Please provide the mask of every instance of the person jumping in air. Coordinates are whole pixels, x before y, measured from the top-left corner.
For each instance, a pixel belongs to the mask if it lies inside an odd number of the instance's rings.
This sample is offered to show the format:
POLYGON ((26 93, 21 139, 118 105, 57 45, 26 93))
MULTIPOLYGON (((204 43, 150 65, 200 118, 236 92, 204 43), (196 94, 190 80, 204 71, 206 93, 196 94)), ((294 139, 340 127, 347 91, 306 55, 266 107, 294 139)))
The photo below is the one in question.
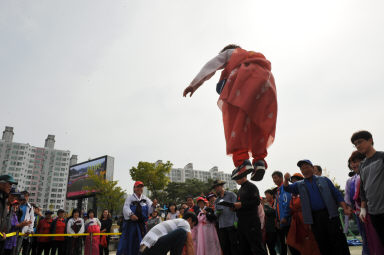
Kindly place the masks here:
POLYGON ((226 150, 228 155, 232 155, 234 164, 236 168, 232 173, 232 179, 237 180, 242 178, 252 172, 251 180, 256 181, 262 181, 267 165, 265 158, 267 155, 267 148, 273 143, 275 135, 277 111, 277 99, 274 78, 271 72, 271 64, 262 54, 251 51, 247 51, 236 45, 230 44, 223 49, 220 53, 206 64, 184 91, 183 96, 192 95, 204 82, 212 77, 218 69, 224 69, 221 74, 220 80, 217 85, 216 90, 219 95, 218 106, 222 110, 226 144, 226 150), (252 165, 249 159, 251 153, 253 160, 252 165))

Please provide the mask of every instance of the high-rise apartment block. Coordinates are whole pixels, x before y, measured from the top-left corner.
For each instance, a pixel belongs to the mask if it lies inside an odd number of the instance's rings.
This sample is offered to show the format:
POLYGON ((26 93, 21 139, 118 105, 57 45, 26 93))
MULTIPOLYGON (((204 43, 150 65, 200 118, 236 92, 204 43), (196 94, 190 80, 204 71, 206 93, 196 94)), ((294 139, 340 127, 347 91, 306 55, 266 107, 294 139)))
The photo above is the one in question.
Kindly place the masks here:
POLYGON ((65 207, 66 191, 70 159, 70 150, 59 150, 54 148, 55 142, 55 135, 50 135, 46 138, 44 147, 39 147, 33 146, 27 143, 21 143, 13 142, 13 135, 14 137, 13 127, 5 127, 0 144, 0 174, 10 174, 19 182, 17 187, 20 191, 27 190, 30 194, 29 202, 38 204, 44 210, 56 210, 65 207))
POLYGON ((225 188, 229 190, 236 190, 237 186, 236 182, 231 179, 231 174, 224 173, 223 171, 219 171, 217 166, 212 167, 209 171, 206 171, 193 169, 193 164, 189 163, 183 168, 172 168, 169 175, 171 182, 184 182, 188 179, 197 179, 206 182, 210 179, 215 180, 221 180, 226 181, 225 188))

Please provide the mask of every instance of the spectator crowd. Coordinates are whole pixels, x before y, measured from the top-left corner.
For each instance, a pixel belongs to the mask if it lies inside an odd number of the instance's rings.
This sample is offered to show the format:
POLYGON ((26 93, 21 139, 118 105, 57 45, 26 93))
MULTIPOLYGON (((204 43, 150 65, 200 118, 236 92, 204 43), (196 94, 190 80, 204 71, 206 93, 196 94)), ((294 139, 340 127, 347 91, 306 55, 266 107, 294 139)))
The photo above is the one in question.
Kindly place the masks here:
MULTIPOLYGON (((240 188, 236 193, 225 189, 225 181, 215 180, 210 192, 197 197, 187 196, 182 204, 170 203, 165 207, 160 205, 156 199, 151 200, 143 194, 144 182, 135 181, 132 194, 128 196, 123 206, 123 214, 118 224, 122 233, 117 248, 117 255, 156 254, 186 255, 280 254, 325 255, 350 255, 349 244, 346 234, 350 232, 349 226, 352 221, 356 223, 363 248, 362 255, 379 255, 384 253, 384 152, 375 151, 372 134, 367 131, 360 131, 352 134, 351 141, 356 149, 346 161, 349 171, 344 194, 338 189, 330 179, 322 175, 322 167, 313 164, 308 158, 297 161, 298 172, 292 173, 272 170, 270 176, 276 186, 267 190, 261 195, 256 185, 243 176, 235 179, 240 188)), ((18 183, 9 175, 2 175, 0 179, 0 231, 2 235, 0 242, 0 254, 83 254, 109 254, 108 248, 110 240, 108 236, 90 235, 84 236, 47 236, 29 237, 32 233, 49 234, 111 233, 112 224, 111 215, 107 209, 103 210, 99 219, 92 208, 84 215, 75 208, 69 218, 64 210, 42 212, 37 205, 28 203, 29 193, 26 191, 20 192, 11 186, 18 183), (6 233, 17 233, 6 238, 6 233)))
POLYGON ((29 203, 29 195, 28 191, 24 191, 20 192, 11 185, 18 185, 11 175, 1 175, 0 180, 0 254, 11 255, 21 254, 26 255, 47 255, 51 254, 66 255, 76 255, 83 254, 82 251, 87 255, 98 255, 109 254, 108 245, 110 240, 109 236, 45 236, 31 237, 30 234, 71 234, 94 233, 110 233, 112 224, 111 215, 107 209, 103 210, 100 219, 96 218, 95 212, 91 209, 82 215, 78 209, 74 209, 69 217, 63 209, 60 209, 55 212, 48 210, 43 213, 38 205, 29 203), (14 233, 14 235, 4 237, 8 233, 14 233))
POLYGON ((270 175, 276 187, 264 191, 264 198, 260 194, 258 188, 245 177, 233 178, 241 187, 236 194, 224 188, 225 181, 215 180, 210 193, 197 197, 187 196, 184 203, 177 205, 171 202, 168 207, 168 214, 163 214, 156 200, 152 201, 143 194, 144 183, 138 181, 134 184, 133 193, 126 199, 123 209, 122 235, 118 247, 117 255, 156 254, 186 254, 190 255, 271 254, 286 254, 319 255, 350 255, 349 244, 346 233, 350 232, 347 225, 353 221, 357 223, 363 247, 362 254, 384 254, 384 160, 384 152, 374 150, 372 134, 367 131, 358 131, 351 136, 351 143, 357 148, 346 161, 349 171, 344 196, 329 178, 322 176, 322 168, 307 159, 299 160, 297 166, 299 171, 293 173, 274 171, 270 175))

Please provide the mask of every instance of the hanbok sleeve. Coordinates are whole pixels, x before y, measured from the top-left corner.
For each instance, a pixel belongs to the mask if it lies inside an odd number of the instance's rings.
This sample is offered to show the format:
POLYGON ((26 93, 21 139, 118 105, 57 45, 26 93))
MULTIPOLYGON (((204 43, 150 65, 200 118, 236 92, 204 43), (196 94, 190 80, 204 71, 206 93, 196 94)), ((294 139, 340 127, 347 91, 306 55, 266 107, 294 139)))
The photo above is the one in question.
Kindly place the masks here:
POLYGON ((79 233, 84 233, 85 232, 85 228, 83 219, 80 219, 80 220, 82 224, 82 225, 78 233, 81 234, 79 233))
POLYGON ((74 234, 75 233, 72 228, 73 223, 74 223, 73 219, 70 219, 67 224, 67 233, 70 234, 74 234))
POLYGON ((360 177, 359 175, 356 179, 355 186, 355 193, 353 199, 354 201, 355 199, 355 201, 359 199, 360 193, 360 177))
POLYGON ((234 50, 235 49, 229 49, 223 52, 222 52, 205 64, 204 66, 196 76, 193 80, 190 85, 190 87, 195 87, 197 88, 202 85, 205 81, 209 79, 214 75, 217 70, 224 68, 227 63, 229 60, 234 50))
POLYGON ((350 190, 351 186, 350 188, 351 184, 351 179, 348 179, 346 183, 345 189, 345 193, 344 198, 345 202, 349 205, 351 205, 350 190))
POLYGON ((130 219, 130 216, 134 214, 131 210, 130 207, 131 201, 132 203, 132 197, 134 196, 128 196, 126 200, 125 201, 123 208, 123 213, 124 217, 126 220, 130 219))
POLYGON ((146 197, 145 200, 146 198, 146 203, 148 207, 148 215, 149 217, 152 213, 154 208, 152 206, 153 203, 152 202, 149 198, 146 197))

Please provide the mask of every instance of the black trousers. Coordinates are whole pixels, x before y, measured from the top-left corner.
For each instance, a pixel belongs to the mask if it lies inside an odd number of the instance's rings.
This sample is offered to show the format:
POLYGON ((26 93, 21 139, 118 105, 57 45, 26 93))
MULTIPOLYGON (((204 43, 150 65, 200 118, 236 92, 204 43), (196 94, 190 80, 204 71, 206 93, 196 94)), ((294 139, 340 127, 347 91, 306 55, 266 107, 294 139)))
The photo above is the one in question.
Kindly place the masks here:
POLYGON ((301 253, 292 247, 286 245, 286 238, 288 234, 289 230, 289 226, 285 226, 278 229, 277 230, 277 239, 279 239, 279 241, 280 247, 279 245, 281 255, 287 255, 287 247, 289 247, 289 249, 292 255, 298 255, 301 253))
POLYGON ((238 223, 239 249, 241 255, 267 255, 265 247, 262 241, 261 224, 258 216, 251 215, 247 216, 239 217, 238 223))
POLYGON ((37 255, 37 237, 32 237, 31 240, 31 250, 30 248, 31 252, 31 255, 37 255))
POLYGON ((277 229, 276 232, 277 240, 279 244, 279 248, 280 252, 281 255, 287 255, 287 247, 285 239, 285 233, 283 229, 277 229))
POLYGON ((372 224, 374 227, 380 239, 383 246, 384 246, 384 214, 374 215, 369 214, 370 218, 371 218, 372 224))
POLYGON ((61 241, 53 240, 55 241, 52 241, 51 249, 51 253, 52 255, 56 255, 56 250, 58 253, 58 255, 65 255, 66 253, 66 249, 65 251, 66 245, 66 244, 65 240, 61 241))
POLYGON ((322 255, 350 255, 350 253, 346 238, 343 232, 339 217, 335 217, 330 220, 327 210, 321 210, 323 211, 314 212, 312 213, 313 219, 312 230, 319 247, 320 251, 322 255))
POLYGON ((109 236, 106 237, 107 243, 107 247, 102 247, 104 246, 99 245, 99 254, 101 255, 105 254, 103 255, 109 255, 109 246, 110 240, 109 236))
POLYGON ((218 233, 218 235, 220 243, 221 248, 223 252, 223 255, 236 255, 238 252, 238 250, 236 230, 234 227, 227 227, 225 228, 219 228, 218 233))
POLYGON ((150 248, 145 250, 143 254, 146 255, 162 255, 166 254, 170 251, 170 255, 181 255, 186 241, 187 236, 187 232, 183 229, 176 229, 168 234, 159 238, 155 245, 150 248))
POLYGON ((69 255, 75 255, 82 254, 82 245, 83 239, 80 237, 74 238, 76 237, 69 237, 67 241, 66 253, 69 255))
POLYGON ((277 240, 277 233, 275 232, 266 232, 266 246, 268 247, 269 253, 271 255, 276 255, 276 251, 275 248, 277 240))
POLYGON ((0 240, 0 254, 3 254, 4 252, 4 250, 5 240, 0 240))
POLYGON ((0 240, 0 254, 3 253, 4 250, 5 240, 0 240))
POLYGON ((40 255, 44 252, 44 255, 50 255, 51 247, 51 242, 38 242, 37 254, 40 255))
POLYGON ((8 255, 12 255, 12 250, 4 249, 2 253, 0 254, 8 255))
POLYGON ((17 248, 16 246, 17 251, 16 254, 19 254, 22 249, 22 255, 28 255, 31 249, 31 242, 32 238, 31 237, 25 238, 21 236, 19 236, 17 242, 17 248))

